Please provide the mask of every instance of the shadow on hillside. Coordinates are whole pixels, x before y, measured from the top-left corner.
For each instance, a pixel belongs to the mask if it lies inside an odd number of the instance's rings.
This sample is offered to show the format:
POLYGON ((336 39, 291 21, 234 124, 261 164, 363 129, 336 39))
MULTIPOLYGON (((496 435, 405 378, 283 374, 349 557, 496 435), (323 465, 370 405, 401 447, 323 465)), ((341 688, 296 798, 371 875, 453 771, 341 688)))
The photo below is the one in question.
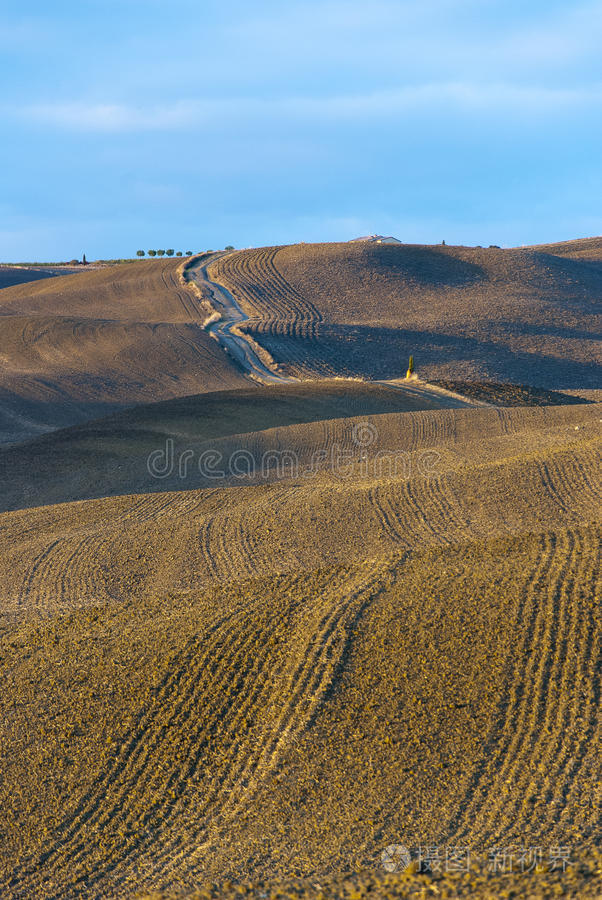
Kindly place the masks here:
MULTIPOLYGON (((484 338, 423 331, 364 326, 331 326, 321 325, 316 341, 279 335, 257 334, 257 338, 284 367, 293 360, 305 359, 305 372, 383 379, 397 378, 405 374, 409 355, 413 354, 420 374, 427 378, 460 376, 468 380, 486 380, 517 383, 551 389, 598 388, 602 375, 602 368, 597 362, 580 360, 577 356, 579 350, 575 343, 581 332, 549 326, 547 331, 541 330, 546 326, 520 329, 521 350, 512 349, 513 334, 498 327, 484 338), (558 338, 566 340, 566 355, 558 356, 558 338), (545 335, 556 338, 546 350, 545 335)), ((587 334, 587 340, 595 339, 595 335, 587 334)))
POLYGON ((578 283, 585 287, 594 287, 599 289, 602 276, 602 259, 578 258, 539 252, 535 252, 531 255, 542 265, 550 271, 557 277, 564 276, 570 279, 574 285, 574 278, 578 279, 578 283))
POLYGON ((15 392, 0 388, 0 447, 30 439, 51 430, 62 428, 103 416, 124 408, 126 404, 117 402, 84 401, 62 396, 56 390, 54 399, 45 398, 38 400, 24 397, 15 392))
POLYGON ((520 323, 513 322, 509 320, 500 320, 496 322, 496 330, 507 335, 521 335, 544 336, 554 337, 569 340, 593 341, 594 342, 602 340, 602 332, 594 331, 587 331, 562 325, 558 325, 551 323, 538 323, 534 322, 520 323))
POLYGON ((20 268, 0 265, 0 289, 50 278, 72 274, 71 270, 61 271, 60 269, 56 270, 45 270, 30 268, 20 268))
MULTIPOLYGON (((369 244, 362 247, 363 253, 355 259, 362 268, 367 264, 370 269, 384 268, 390 276, 397 274, 426 286, 455 287, 473 284, 477 282, 489 280, 489 275, 481 265, 458 257, 445 247, 426 247, 407 245, 398 246, 369 244)), ((345 264, 353 266, 355 261, 353 257, 345 260, 345 264)))

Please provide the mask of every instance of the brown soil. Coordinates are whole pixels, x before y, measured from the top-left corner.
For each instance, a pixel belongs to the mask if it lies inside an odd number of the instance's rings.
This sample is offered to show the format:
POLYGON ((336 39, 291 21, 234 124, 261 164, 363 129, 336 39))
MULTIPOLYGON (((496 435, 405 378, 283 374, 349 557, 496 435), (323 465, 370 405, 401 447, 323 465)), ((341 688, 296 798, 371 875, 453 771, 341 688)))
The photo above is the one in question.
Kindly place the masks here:
POLYGON ((237 252, 212 263, 209 273, 230 288, 252 319, 248 326, 255 339, 264 345, 277 362, 292 374, 340 374, 382 378, 401 377, 405 372, 409 355, 413 354, 419 375, 427 380, 441 379, 508 382, 552 389, 599 387, 602 356, 600 348, 602 261, 570 257, 536 249, 509 250, 350 243, 344 244, 297 245, 237 252))
POLYGON ((126 264, 10 288, 0 292, 0 342, 3 366, 0 375, 0 443, 14 443, 41 432, 88 420, 121 408, 155 400, 244 385, 246 378, 202 328, 204 315, 193 295, 179 284, 176 261, 126 264))
MULTIPOLYGON (((534 897, 599 897, 602 887, 600 848, 600 756, 602 748, 601 403, 557 403, 557 395, 475 377, 446 376, 502 406, 452 408, 450 395, 413 397, 392 385, 315 381, 263 387, 249 385, 202 329, 170 263, 144 263, 105 270, 3 291, 3 385, 22 417, 29 397, 41 405, 23 432, 44 423, 51 395, 62 415, 89 414, 95 403, 127 404, 153 393, 169 398, 23 443, 0 454, 5 509, 0 515, 0 892, 2 900, 125 900, 134 897, 279 898, 534 897), (433 859, 470 848, 469 872, 421 871, 426 849, 433 859), (148 454, 173 441, 175 467, 164 479, 148 472, 148 454), (409 849, 410 870, 388 873, 382 856, 393 844, 409 849), (200 473, 197 460, 208 450, 227 464, 220 479, 200 473), (234 451, 256 469, 228 469, 234 451), (505 873, 487 871, 492 853, 505 873)), ((550 352, 550 328, 569 328, 559 337, 566 358, 590 367, 597 263, 528 251, 480 251, 480 276, 463 249, 401 248, 402 267, 330 246, 224 258, 218 275, 231 277, 259 330, 290 354, 286 366, 313 373, 320 352, 332 372, 344 366, 319 329, 350 326, 342 317, 367 316, 352 327, 401 329, 399 284, 416 284, 416 304, 437 303, 446 328, 462 332, 472 312, 486 340, 474 360, 492 369, 521 355, 498 316, 537 340, 528 352, 534 372, 550 352), (316 254, 327 261, 321 276, 347 286, 348 294, 307 293, 301 282, 314 276, 316 254), (484 317, 496 271, 498 304, 484 317), (510 355, 490 356, 494 333, 510 355)), ((380 366, 381 344, 363 353, 365 367, 380 366)))

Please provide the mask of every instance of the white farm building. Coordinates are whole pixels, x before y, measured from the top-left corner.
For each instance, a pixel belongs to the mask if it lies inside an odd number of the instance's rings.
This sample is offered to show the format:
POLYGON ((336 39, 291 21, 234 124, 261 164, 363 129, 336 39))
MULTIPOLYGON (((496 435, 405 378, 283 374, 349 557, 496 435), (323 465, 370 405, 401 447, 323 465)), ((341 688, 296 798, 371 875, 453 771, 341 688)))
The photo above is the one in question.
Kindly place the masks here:
POLYGON ((396 238, 391 236, 373 235, 355 238, 351 242, 368 242, 384 244, 395 244, 399 245, 403 243, 396 238))

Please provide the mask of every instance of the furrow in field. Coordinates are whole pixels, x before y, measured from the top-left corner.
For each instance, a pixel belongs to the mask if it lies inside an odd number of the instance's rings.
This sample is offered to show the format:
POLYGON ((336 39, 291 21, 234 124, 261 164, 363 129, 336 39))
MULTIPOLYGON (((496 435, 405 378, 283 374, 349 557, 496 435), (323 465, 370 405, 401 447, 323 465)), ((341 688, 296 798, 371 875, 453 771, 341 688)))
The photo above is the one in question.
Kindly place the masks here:
MULTIPOLYGON (((374 570, 370 569, 354 579, 343 574, 330 584, 316 611, 320 616, 313 635, 297 658, 292 671, 289 657, 285 654, 276 665, 267 663, 264 650, 268 636, 265 626, 256 635, 256 652, 252 654, 253 666, 248 673, 249 681, 242 687, 243 703, 232 720, 220 720, 220 731, 226 751, 214 764, 213 790, 203 793, 202 806, 195 811, 196 830, 185 842, 180 831, 160 848, 153 844, 149 865, 168 882, 170 874, 178 871, 185 855, 188 870, 197 858, 202 866, 203 846, 210 832, 226 828, 236 815, 242 814, 252 795, 277 764, 280 757, 306 726, 329 685, 352 624, 371 595, 377 578, 374 570), (247 720, 259 711, 263 710, 250 739, 247 720), (276 718, 268 712, 276 708, 276 718)), ((136 847, 136 858, 130 858, 130 865, 138 867, 141 847, 136 847)), ((120 864, 119 881, 127 877, 124 873, 120 864)), ((273 632, 276 622, 267 627, 273 632)))
MULTIPOLYGON (((179 797, 194 779, 207 744, 207 730, 213 728, 225 750, 213 763, 213 789, 203 791, 202 804, 196 810, 199 831, 194 840, 195 847, 211 823, 222 819, 236 789, 237 797, 247 786, 250 774, 258 767, 248 760, 249 746, 245 742, 245 723, 247 718, 267 708, 269 699, 274 696, 274 684, 279 668, 270 665, 264 651, 267 637, 275 631, 285 612, 280 609, 250 628, 248 636, 237 645, 234 657, 222 647, 216 665, 222 670, 220 684, 211 683, 211 697, 225 690, 235 698, 211 715, 189 715, 184 720, 191 725, 185 744, 187 753, 180 752, 178 762, 162 779, 154 778, 148 788, 154 797, 163 798, 152 822, 152 828, 143 842, 125 839, 114 846, 110 855, 97 870, 94 880, 112 871, 117 864, 122 870, 125 857, 135 850, 136 856, 132 863, 136 865, 144 846, 152 846, 153 865, 165 871, 177 864, 181 834, 170 842, 166 825, 171 816, 181 812, 179 797), (159 833, 167 839, 163 850, 157 846, 159 833), (243 703, 236 703, 237 697, 243 697, 243 703), (232 672, 236 672, 236 681, 232 679, 232 672)), ((254 741, 256 751, 262 757, 265 737, 260 734, 254 741)), ((71 857, 69 864, 72 872, 79 860, 84 861, 85 851, 82 847, 77 857, 71 857)), ((136 784, 127 783, 124 798, 136 795, 136 784)), ((125 821, 122 830, 133 832, 133 826, 125 821)), ((158 760, 157 749, 153 747, 151 759, 158 760)), ((185 712, 191 707, 189 702, 181 704, 185 712)), ((178 731, 180 723, 172 720, 171 724, 178 731)), ((287 665, 286 657, 280 666, 280 670, 287 665)), ((188 682, 179 690, 186 692, 188 682)), ((115 805, 116 814, 121 808, 120 804, 115 805)), ((97 896, 104 896, 103 888, 97 896)))
POLYGON ((541 535, 533 549, 531 565, 525 576, 523 587, 516 586, 518 591, 516 628, 521 637, 515 651, 507 681, 501 690, 488 736, 484 742, 482 760, 468 782, 453 821, 449 827, 450 836, 458 843, 473 837, 476 822, 485 810, 499 771, 507 757, 516 733, 516 722, 525 699, 526 679, 532 644, 532 636, 541 618, 546 612, 541 603, 541 597, 545 589, 550 571, 554 563, 558 540, 554 533, 541 535))
MULTIPOLYGON (((270 722, 256 745, 255 752, 248 755, 243 769, 238 777, 245 789, 236 791, 235 801, 222 808, 214 823, 213 832, 227 831, 228 824, 247 807, 255 793, 271 772, 275 770, 287 749, 292 746, 307 727, 327 693, 342 659, 354 625, 383 582, 383 564, 368 567, 342 585, 337 584, 334 593, 331 589, 318 608, 323 612, 313 628, 313 632, 294 668, 278 691, 280 712, 275 721, 270 722)), ((199 874, 202 868, 203 846, 185 851, 192 866, 190 870, 191 878, 199 874)))
MULTIPOLYGON (((124 738, 110 766, 98 779, 64 825, 56 841, 28 873, 27 890, 37 889, 49 879, 53 880, 56 865, 68 867, 74 878, 78 863, 84 864, 91 834, 110 829, 115 821, 124 825, 139 814, 131 810, 132 803, 147 795, 147 806, 142 802, 142 809, 157 811, 169 798, 160 789, 174 776, 169 753, 173 734, 184 735, 184 739, 193 744, 199 728, 205 734, 221 722, 228 703, 224 700, 226 688, 231 692, 237 684, 237 669, 246 664, 247 652, 252 645, 254 636, 253 628, 241 635, 242 615, 233 615, 219 620, 203 638, 194 639, 166 676, 148 710, 142 711, 130 732, 124 738), (215 709, 206 709, 204 715, 199 715, 209 686, 211 695, 219 698, 215 709), (191 732, 184 729, 187 723, 191 723, 191 732), (165 774, 161 771, 164 764, 167 768, 165 774), (47 873, 48 863, 54 863, 47 873)), ((123 842, 118 842, 118 849, 112 844, 111 857, 123 850, 123 842)), ((201 752, 206 743, 199 743, 196 751, 201 752)))
MULTIPOLYGON (((244 252, 233 259, 231 270, 234 280, 238 282, 244 291, 253 298, 258 314, 267 321, 275 319, 274 313, 278 313, 280 318, 285 318, 287 310, 279 293, 274 291, 269 282, 263 282, 257 276, 257 271, 261 266, 262 258, 267 251, 261 250, 244 252)), ((229 268, 228 260, 224 260, 224 268, 227 272, 229 268)))
POLYGON ((242 555, 240 549, 234 544, 229 530, 230 518, 228 513, 221 513, 214 518, 212 534, 214 538, 212 554, 219 578, 236 579, 239 561, 242 555))
POLYGON ((226 279, 230 288, 245 302, 249 303, 259 317, 264 333, 312 339, 316 337, 316 329, 322 318, 317 307, 290 285, 278 269, 276 263, 278 248, 264 248, 257 250, 245 251, 222 258, 214 264, 220 276, 226 279))
POLYGON ((37 554, 24 578, 23 583, 20 589, 18 599, 19 605, 23 605, 29 602, 30 595, 36 591, 37 584, 45 579, 45 570, 48 564, 47 560, 61 542, 60 538, 53 541, 44 548, 41 552, 37 554))
POLYGON ((514 803, 516 828, 527 828, 531 822, 531 803, 543 796, 544 819, 539 827, 544 834, 560 820, 565 808, 565 798, 575 780, 587 753, 592 747, 599 711, 602 662, 600 655, 600 634, 594 623, 599 593, 600 547, 597 529, 587 529, 575 544, 573 557, 567 576, 559 587, 564 605, 565 622, 553 645, 554 658, 543 706, 543 714, 535 732, 535 741, 531 754, 531 764, 518 771, 514 803))
MULTIPOLYGON (((244 505, 216 512, 201 524, 198 536, 201 553, 209 572, 213 577, 234 580, 241 580, 256 575, 261 567, 262 548, 255 536, 257 525, 257 518, 253 519, 254 529, 250 528, 249 508, 244 505)), ((261 506, 255 510, 256 516, 260 514, 261 506)))
POLYGON ((524 637, 517 651, 513 683, 500 711, 500 727, 494 730, 488 744, 492 751, 490 764, 482 768, 489 773, 472 789, 474 800, 463 817, 464 833, 485 846, 500 841, 521 840, 521 829, 529 830, 532 802, 539 802, 543 792, 547 794, 546 814, 538 829, 543 837, 560 818, 564 808, 563 798, 571 787, 589 750, 599 710, 600 682, 599 636, 589 619, 596 603, 594 582, 599 532, 593 530, 560 532, 553 540, 552 547, 544 553, 527 588, 521 614, 524 637))
POLYGON ((274 284, 277 291, 290 302, 300 321, 299 335, 304 337, 315 338, 317 324, 322 321, 322 316, 316 307, 295 289, 284 277, 278 269, 276 263, 276 258, 280 250, 275 248, 264 255, 261 261, 263 264, 260 268, 260 274, 263 282, 264 280, 274 284))
POLYGON ((588 450, 572 455, 569 462, 572 470, 569 474, 569 480, 574 486, 575 491, 581 491, 588 496, 594 505, 594 509, 598 511, 602 506, 602 482, 600 466, 600 454, 595 450, 588 450))
MULTIPOLYGON (((94 874, 93 882, 119 865, 120 871, 127 871, 127 860, 134 851, 136 857, 130 861, 137 867, 140 853, 146 848, 152 848, 153 864, 161 867, 162 859, 171 860, 181 840, 178 832, 173 846, 169 840, 169 822, 174 817, 179 818, 185 811, 187 803, 183 795, 198 783, 198 792, 202 794, 202 804, 196 810, 197 821, 203 821, 219 804, 220 796, 229 790, 222 784, 236 769, 235 757, 246 718, 262 707, 263 697, 271 689, 271 673, 266 656, 260 652, 266 629, 273 633, 282 617, 282 610, 273 614, 270 621, 261 620, 261 628, 249 622, 248 633, 220 647, 220 657, 215 659, 213 679, 192 686, 195 696, 185 700, 179 720, 170 719, 170 728, 181 740, 176 760, 161 768, 161 774, 151 773, 151 784, 142 788, 155 802, 154 814, 146 826, 146 834, 139 840, 122 840, 113 845, 111 852, 94 874), (211 744, 216 735, 226 751, 212 766, 213 787, 201 786, 203 771, 202 763, 211 750, 211 744), (216 695, 222 699, 217 709, 199 702, 216 695), (160 849, 161 840, 167 845, 160 849)), ((133 837, 136 832, 136 812, 125 809, 123 831, 133 837)), ((195 673, 199 674, 199 666, 194 666, 195 673)))
POLYGON ((119 516, 119 520, 123 522, 129 527, 152 522, 166 515, 171 516, 178 514, 187 515, 204 506, 214 492, 193 490, 191 491, 181 491, 159 492, 146 495, 143 499, 129 507, 119 516))
POLYGON ((161 272, 161 277, 164 285, 168 293, 175 293, 187 316, 193 321, 199 321, 200 317, 191 296, 188 292, 182 290, 180 286, 173 277, 173 273, 163 269, 161 272))
POLYGON ((38 555, 25 577, 19 592, 19 604, 32 612, 43 614, 51 601, 54 608, 58 604, 63 610, 81 606, 82 598, 97 600, 101 596, 106 600, 108 596, 101 580, 96 581, 93 577, 91 564, 94 559, 94 535, 70 536, 54 540, 38 555))
POLYGON ((453 438, 455 434, 455 425, 451 419, 447 417, 429 415, 428 413, 422 412, 417 412, 407 417, 411 428, 411 449, 426 448, 442 444, 444 440, 453 438))
POLYGON ((368 501, 373 508, 376 514, 379 528, 392 543, 404 546, 408 546, 407 531, 400 520, 399 515, 391 503, 390 496, 390 492, 384 491, 382 487, 376 485, 369 490, 368 497, 368 501))
POLYGON ((570 511, 573 499, 579 490, 581 486, 575 478, 575 469, 572 456, 563 453, 558 455, 554 454, 550 455, 548 461, 548 474, 558 496, 564 504, 565 511, 570 511))
MULTIPOLYGON (((584 673, 591 686, 585 699, 580 697, 583 737, 576 753, 569 755, 566 761, 562 787, 554 791, 553 803, 549 800, 549 810, 555 813, 553 821, 561 824, 570 816, 572 828, 578 829, 582 840, 592 839, 598 842, 600 831, 600 750, 602 743, 602 639, 599 627, 591 630, 592 649, 590 670, 584 673)), ((598 593, 601 586, 598 580, 598 593)), ((602 562, 598 556, 598 565, 602 562)), ((598 607, 600 594, 596 602, 598 607)))
POLYGON ((410 515, 410 525, 414 530, 417 528, 427 533, 427 540, 432 540, 436 543, 449 543, 446 533, 445 521, 441 516, 439 511, 435 511, 425 496, 425 483, 429 479, 413 479, 406 482, 404 493, 410 515))
POLYGON ((562 666, 561 652, 563 631, 570 628, 569 614, 571 573, 581 548, 572 532, 559 534, 555 553, 546 580, 541 589, 538 617, 530 637, 532 641, 524 676, 524 686, 521 700, 514 711, 513 732, 497 771, 495 784, 474 822, 474 829, 484 843, 500 840, 503 832, 514 829, 515 824, 513 820, 504 825, 507 814, 512 819, 517 792, 521 792, 521 778, 536 761, 537 738, 540 734, 550 691, 555 688, 562 666), (568 591, 564 586, 568 579, 568 591))
POLYGON ((437 524, 440 542, 451 546, 461 533, 466 531, 467 521, 459 516, 455 497, 451 500, 452 495, 448 484, 449 479, 443 476, 428 477, 419 483, 425 499, 425 505, 429 504, 436 512, 434 520, 437 524))
POLYGON ((256 555, 256 548, 255 543, 252 539, 247 515, 242 511, 238 510, 234 520, 231 535, 230 542, 235 544, 239 549, 238 562, 234 567, 232 574, 240 577, 239 573, 242 572, 250 576, 257 574, 254 562, 256 555))
POLYGON ((453 492, 449 480, 443 476, 431 477, 421 476, 408 479, 404 482, 373 486, 368 494, 368 501, 375 511, 380 528, 394 543, 409 546, 415 543, 418 535, 423 535, 423 540, 441 545, 450 544, 455 540, 465 536, 467 527, 466 517, 461 513, 457 498, 453 492))
POLYGON ((84 597, 87 602, 99 599, 95 590, 98 586, 94 578, 94 564, 96 560, 95 547, 95 536, 91 535, 77 541, 74 551, 61 565, 58 595, 57 598, 62 602, 68 601, 71 607, 79 605, 84 597))
POLYGON ((569 508, 566 503, 563 497, 559 486, 557 473, 553 464, 553 458, 548 456, 544 459, 538 460, 536 463, 540 476, 542 484, 547 494, 563 513, 569 512, 569 508))
POLYGON ((198 536, 200 549, 206 568, 212 577, 218 577, 219 570, 214 557, 214 553, 211 548, 214 542, 213 533, 215 517, 210 516, 201 524, 198 536))
MULTIPOLYGON (((274 724, 269 711, 274 704, 281 705, 281 683, 285 678, 289 663, 287 655, 274 663, 266 654, 266 647, 278 637, 278 625, 286 618, 287 611, 283 608, 280 616, 276 616, 256 631, 245 683, 240 686, 243 699, 232 718, 220 721, 220 736, 224 749, 214 762, 212 787, 203 792, 202 804, 196 809, 196 829, 190 845, 182 843, 182 835, 178 832, 159 849, 152 847, 152 865, 165 876, 178 868, 185 854, 188 866, 192 856, 208 838, 209 832, 228 822, 248 804, 252 781, 258 777, 258 766, 273 735, 274 724), (249 721, 256 723, 250 729, 249 721)), ((343 589, 343 581, 340 577, 335 584, 339 589, 343 589)))
POLYGON ((571 506, 570 500, 574 497, 579 497, 580 502, 587 498, 594 503, 594 509, 599 511, 602 498, 602 481, 600 477, 600 457, 593 451, 578 450, 574 453, 551 456, 549 466, 551 477, 557 486, 558 493, 564 498, 568 498, 567 506, 571 506), (592 477, 594 472, 598 472, 598 478, 595 482, 592 477))

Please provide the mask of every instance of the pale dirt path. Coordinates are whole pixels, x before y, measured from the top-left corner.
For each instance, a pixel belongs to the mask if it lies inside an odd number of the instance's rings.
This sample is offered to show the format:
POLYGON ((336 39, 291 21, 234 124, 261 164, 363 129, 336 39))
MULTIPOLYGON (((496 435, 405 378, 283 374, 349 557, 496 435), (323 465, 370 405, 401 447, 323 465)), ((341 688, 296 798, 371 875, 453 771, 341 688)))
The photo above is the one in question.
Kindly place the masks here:
POLYGON ((414 396, 432 400, 435 396, 441 404, 441 408, 491 408, 493 404, 470 398, 420 380, 391 379, 393 380, 381 380, 374 382, 390 388, 398 389, 414 396))
POLYGON ((231 293, 222 285, 209 279, 207 268, 208 263, 205 262, 192 267, 189 271, 196 284, 208 295, 214 308, 221 314, 221 318, 207 326, 206 331, 214 336, 230 356, 236 360, 249 375, 263 383, 288 383, 299 382, 296 378, 284 376, 270 369, 262 362, 249 342, 242 333, 233 333, 233 329, 249 319, 231 293))
MULTIPOLYGON (((299 383, 300 379, 290 376, 285 376, 269 368, 261 360, 243 333, 237 333, 232 330, 249 319, 230 291, 223 285, 210 279, 207 270, 208 266, 213 259, 228 254, 220 253, 213 256, 209 261, 205 261, 190 268, 191 276, 199 287, 210 297, 212 305, 221 315, 220 319, 209 324, 205 330, 215 336, 220 344, 242 367, 253 378, 263 383, 299 383)), ((378 380, 374 383, 403 391, 416 397, 432 401, 435 397, 443 408, 469 408, 488 407, 492 405, 482 401, 474 400, 419 380, 409 381, 403 379, 378 380)))

